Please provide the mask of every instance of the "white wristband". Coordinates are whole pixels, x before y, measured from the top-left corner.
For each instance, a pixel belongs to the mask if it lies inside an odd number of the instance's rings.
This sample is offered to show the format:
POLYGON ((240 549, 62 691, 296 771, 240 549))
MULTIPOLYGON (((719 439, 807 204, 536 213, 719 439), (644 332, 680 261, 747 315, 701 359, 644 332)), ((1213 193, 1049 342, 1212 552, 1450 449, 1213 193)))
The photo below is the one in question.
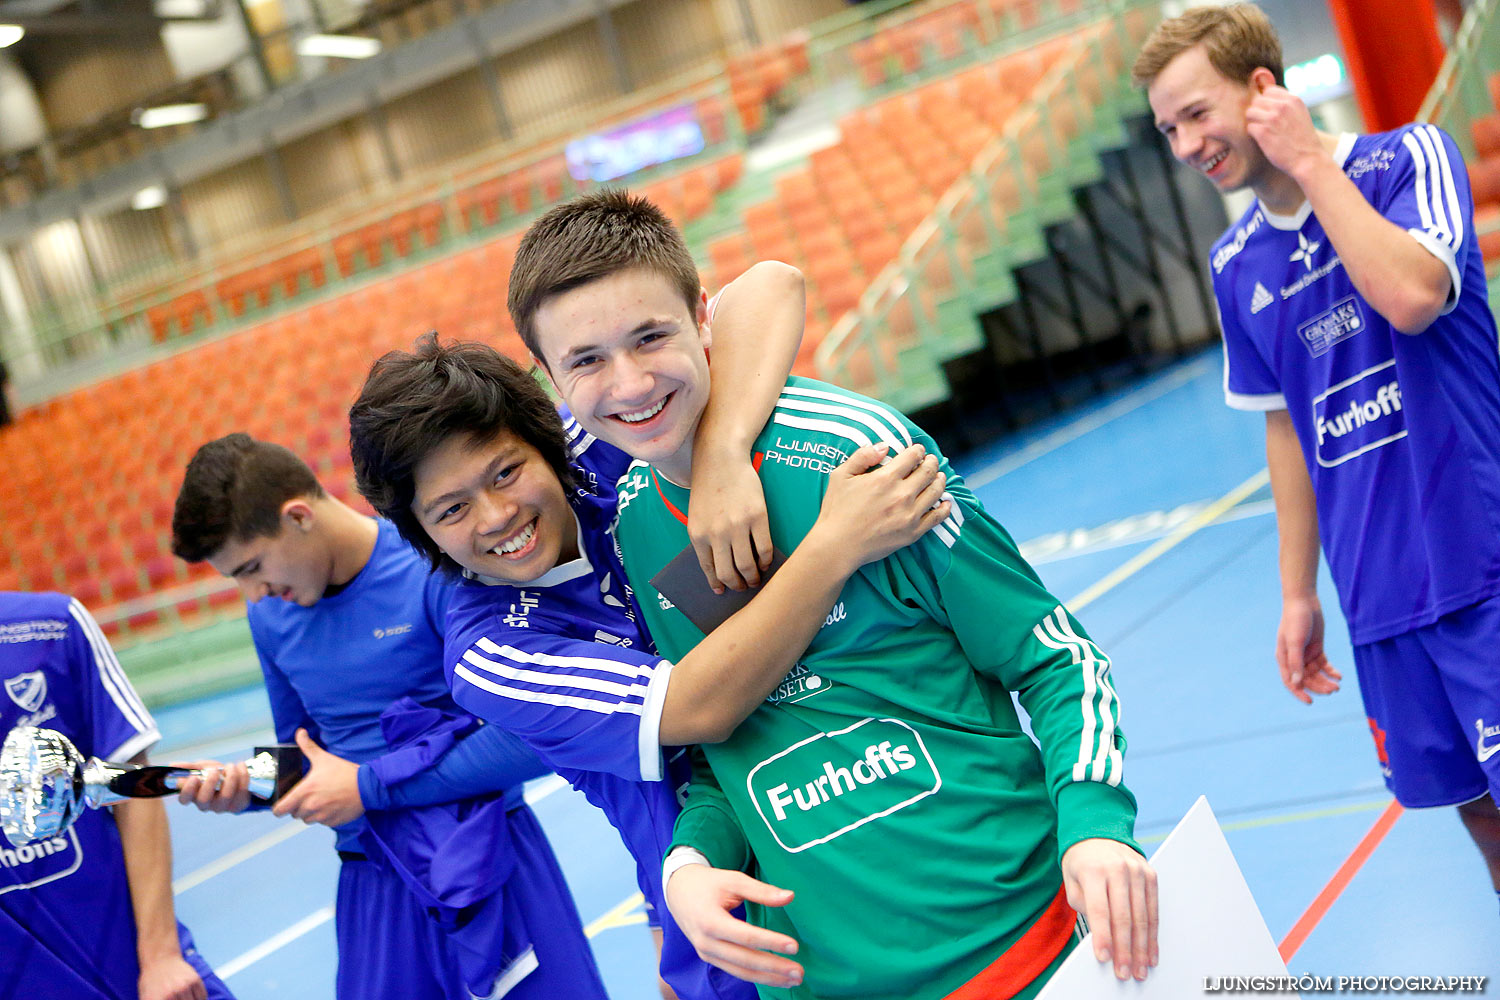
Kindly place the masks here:
POLYGON ((704 854, 693 848, 684 846, 680 846, 673 849, 663 862, 662 871, 662 884, 664 893, 670 879, 679 869, 691 865, 700 865, 711 867, 710 863, 704 854))

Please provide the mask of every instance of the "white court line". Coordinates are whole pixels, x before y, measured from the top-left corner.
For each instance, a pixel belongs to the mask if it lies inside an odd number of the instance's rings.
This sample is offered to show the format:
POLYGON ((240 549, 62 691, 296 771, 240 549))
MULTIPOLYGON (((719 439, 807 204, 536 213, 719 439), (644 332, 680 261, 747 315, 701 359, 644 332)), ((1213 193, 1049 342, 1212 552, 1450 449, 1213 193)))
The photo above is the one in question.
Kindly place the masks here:
POLYGON ((310 828, 310 827, 290 820, 284 825, 225 855, 207 865, 201 867, 175 880, 172 887, 174 895, 178 895, 205 882, 310 828))
POLYGON ((226 963, 215 966, 214 970, 221 980, 225 980, 327 922, 334 916, 334 906, 326 905, 284 930, 226 963))
POLYGON ((1108 592, 1149 564, 1206 526, 1213 523, 1250 495, 1270 482, 1268 470, 1264 468, 1149 547, 1064 604, 1069 610, 1076 612, 1108 592))
MULTIPOLYGON (((1018 548, 1023 558, 1033 567, 1155 540, 1164 537, 1183 523, 1209 506, 1209 500, 1184 505, 1170 512, 1157 511, 1122 519, 1094 528, 1050 533, 1020 544, 1018 548), (1134 529, 1130 522, 1144 522, 1144 526, 1134 529)), ((1215 526, 1275 513, 1273 500, 1241 503, 1212 522, 1215 526)))
MULTIPOLYGON (((174 881, 172 887, 175 896, 201 884, 311 828, 310 826, 288 821, 286 825, 271 832, 174 881)), ((565 780, 554 774, 529 782, 524 795, 526 803, 530 806, 562 788, 570 787, 565 780)))
POLYGON ((1217 357, 1207 355, 1178 369, 1100 409, 1073 422, 965 478, 970 490, 976 490, 1041 457, 1205 374, 1217 361, 1217 357))
POLYGON ((640 891, 636 891, 625 899, 585 927, 584 931, 587 939, 592 939, 603 931, 617 927, 632 926, 647 923, 648 918, 643 908, 644 898, 640 891))

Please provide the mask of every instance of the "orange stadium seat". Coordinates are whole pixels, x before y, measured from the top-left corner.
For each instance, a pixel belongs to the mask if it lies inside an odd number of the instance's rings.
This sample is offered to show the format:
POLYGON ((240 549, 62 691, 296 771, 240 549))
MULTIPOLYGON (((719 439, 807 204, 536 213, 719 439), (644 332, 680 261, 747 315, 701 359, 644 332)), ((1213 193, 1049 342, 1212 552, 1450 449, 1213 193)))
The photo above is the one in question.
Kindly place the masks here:
POLYGON ((687 221, 696 220, 706 214, 712 206, 714 193, 714 176, 715 168, 711 165, 694 169, 682 175, 682 210, 687 221))
POLYGON ((529 183, 525 171, 515 171, 506 178, 507 199, 511 213, 518 215, 527 213, 531 209, 532 197, 529 183))
POLYGON ((328 281, 324 258, 320 249, 313 247, 290 255, 272 265, 276 276, 280 280, 282 293, 288 298, 293 298, 306 288, 322 287, 328 281))
POLYGON ((708 257, 714 272, 714 287, 719 288, 749 267, 755 260, 754 250, 747 236, 743 233, 737 232, 713 241, 708 245, 708 257))
POLYGON ((361 242, 357 234, 352 232, 339 235, 334 238, 332 245, 337 269, 342 277, 347 277, 353 274, 358 268, 356 256, 360 249, 361 242))
MULTIPOLYGON (((178 294, 143 311, 144 322, 158 342, 210 328, 217 319, 254 317, 259 310, 396 260, 402 268, 321 302, 249 324, 232 335, 33 408, 8 434, 31 434, 22 452, 35 457, 0 483, 0 497, 52 498, 73 492, 87 469, 96 503, 74 520, 61 504, 44 502, 24 526, 0 525, 0 585, 66 586, 93 603, 115 604, 213 576, 210 569, 187 567, 166 550, 173 498, 187 459, 203 441, 240 428, 299 450, 334 494, 368 509, 353 491, 347 449, 347 409, 372 359, 435 326, 443 336, 480 339, 527 365, 528 357, 503 306, 523 218, 578 189, 560 153, 526 162, 482 181, 473 173, 450 202, 436 198, 378 219, 365 214, 319 246, 290 248, 228 266, 211 288, 178 294), (444 247, 450 227, 494 237, 419 263, 424 252, 444 247)), ((1068 39, 976 66, 866 106, 840 119, 840 141, 775 179, 773 197, 737 210, 741 226, 702 245, 705 284, 716 292, 758 259, 784 259, 807 275, 809 316, 796 370, 812 374, 817 346, 901 252, 903 245, 978 154, 1023 107, 1045 71, 1076 44, 1068 39)), ((977 44, 993 24, 1036 23, 1037 0, 962 0, 879 30, 852 50, 867 84, 954 58, 977 44)), ((810 69, 806 37, 757 49, 729 65, 729 95, 691 99, 707 142, 725 142, 733 131, 731 105, 753 132, 794 79, 810 69)), ((889 352, 917 340, 917 312, 930 315, 935 298, 954 293, 973 255, 992 245, 994 233, 970 211, 959 228, 955 260, 944 253, 922 257, 920 292, 895 299, 883 319, 891 344, 853 359, 853 368, 893 364, 889 352)), ((740 152, 658 167, 643 190, 683 223, 705 218, 742 177, 745 158, 740 152)), ((1475 142, 1491 155, 1473 166, 1475 199, 1500 215, 1500 160, 1494 158, 1500 114, 1475 123, 1475 142)), ((233 587, 165 607, 166 621, 215 617, 241 600, 233 587)), ((1022 142, 1037 171, 1052 167, 1034 107, 1022 142)), ((132 613, 122 624, 131 634, 163 624, 161 609, 132 613)), ((1479 225, 1486 254, 1500 254, 1500 224, 1479 225)), ((995 223, 1001 227, 1021 192, 996 197, 995 223)))
POLYGON ((264 309, 270 305, 273 277, 272 272, 266 268, 256 268, 223 278, 215 287, 216 295, 232 317, 237 317, 250 309, 264 309))
POLYGON ((508 180, 505 176, 486 181, 457 193, 456 202, 467 229, 485 228, 499 224, 503 212, 501 204, 506 194, 508 180))
POLYGON ((706 144, 711 146, 725 141, 728 137, 728 124, 722 99, 716 95, 697 100, 695 107, 695 115, 706 144))
POLYGON ((1469 164, 1472 196, 1476 207, 1500 204, 1500 157, 1494 157, 1469 164))
POLYGON ((1500 111, 1474 119, 1471 129, 1477 156, 1481 158, 1500 156, 1500 111))

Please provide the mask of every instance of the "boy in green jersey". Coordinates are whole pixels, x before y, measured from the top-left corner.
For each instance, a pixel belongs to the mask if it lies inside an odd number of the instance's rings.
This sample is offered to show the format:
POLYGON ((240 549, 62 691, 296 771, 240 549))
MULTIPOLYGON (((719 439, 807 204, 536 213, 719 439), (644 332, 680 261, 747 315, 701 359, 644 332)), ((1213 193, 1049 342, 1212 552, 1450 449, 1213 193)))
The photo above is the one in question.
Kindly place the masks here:
MULTIPOLYGON (((1156 960, 1156 879, 1132 838, 1136 803, 1121 781, 1124 742, 1106 658, 1018 555, 1014 543, 943 460, 951 508, 945 521, 917 543, 851 576, 817 636, 783 684, 722 743, 706 746, 666 867, 668 904, 705 958, 781 997, 887 1000, 1032 997, 1075 942, 1076 914, 1090 918, 1097 957, 1139 980, 1156 960), (1015 691, 1042 747, 1026 736, 1011 700, 1015 691), (748 900, 751 927, 726 911, 748 900), (798 952, 802 965, 769 952, 798 952)), ((704 637, 649 581, 687 545, 693 438, 708 392, 709 307, 680 234, 650 202, 609 191, 574 200, 543 215, 524 236, 512 274, 508 302, 518 330, 584 428, 638 458, 620 483, 616 541, 661 654, 679 657, 704 637)), ((815 381, 793 378, 754 446, 776 548, 790 552, 813 525, 832 469, 863 444, 938 447, 923 431, 880 402, 815 381)))

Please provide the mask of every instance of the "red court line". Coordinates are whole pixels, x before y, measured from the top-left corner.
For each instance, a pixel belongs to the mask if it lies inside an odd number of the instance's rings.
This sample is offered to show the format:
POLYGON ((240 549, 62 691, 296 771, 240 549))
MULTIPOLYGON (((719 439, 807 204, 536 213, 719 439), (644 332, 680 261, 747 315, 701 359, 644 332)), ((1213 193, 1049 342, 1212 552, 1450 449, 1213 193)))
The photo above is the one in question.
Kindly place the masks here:
POLYGON ((1363 865, 1370 857, 1404 810, 1400 804, 1393 800, 1288 933, 1278 947, 1283 962, 1289 962, 1363 865))

